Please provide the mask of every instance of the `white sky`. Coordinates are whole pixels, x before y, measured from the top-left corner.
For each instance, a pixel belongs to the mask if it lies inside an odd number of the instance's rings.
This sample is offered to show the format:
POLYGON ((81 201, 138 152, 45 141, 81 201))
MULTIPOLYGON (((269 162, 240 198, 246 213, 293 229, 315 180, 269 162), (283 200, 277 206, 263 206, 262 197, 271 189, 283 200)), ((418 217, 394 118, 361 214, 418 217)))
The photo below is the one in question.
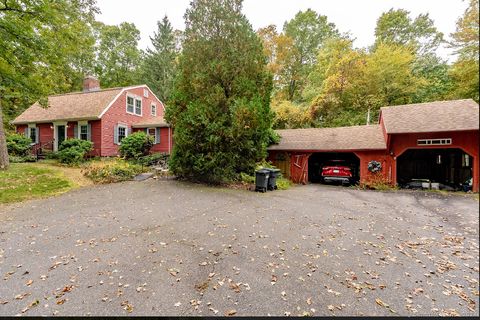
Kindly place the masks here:
MULTIPOLYGON (((281 30, 285 21, 290 20, 298 11, 310 8, 323 15, 327 16, 329 21, 335 23, 340 32, 350 32, 355 39, 355 47, 367 47, 373 43, 376 21, 381 14, 391 8, 397 9, 401 8, 410 11, 412 18, 421 13, 427 13, 433 19, 438 30, 442 32, 448 38, 450 33, 455 31, 457 20, 463 13, 469 4, 464 0, 313 0, 244 0, 243 11, 255 30, 271 24, 277 25, 277 29, 281 30)), ((134 23, 141 33, 140 48, 144 49, 151 45, 149 37, 156 29, 156 22, 166 14, 171 22, 174 29, 184 29, 184 14, 191 0, 97 0, 101 13, 97 19, 108 24, 118 24, 124 21, 134 23)), ((450 49, 441 48, 438 53, 445 59, 453 60, 450 49)))

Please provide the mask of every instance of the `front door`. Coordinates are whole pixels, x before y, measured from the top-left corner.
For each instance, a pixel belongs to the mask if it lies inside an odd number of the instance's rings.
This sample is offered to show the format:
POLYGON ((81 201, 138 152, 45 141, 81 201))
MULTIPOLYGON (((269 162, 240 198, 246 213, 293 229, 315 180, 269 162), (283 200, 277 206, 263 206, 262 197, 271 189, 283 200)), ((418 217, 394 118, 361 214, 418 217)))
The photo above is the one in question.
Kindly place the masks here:
POLYGON ((65 139, 66 137, 66 126, 64 125, 58 125, 57 128, 57 135, 56 139, 57 143, 56 142, 57 149, 58 151, 58 148, 65 139))

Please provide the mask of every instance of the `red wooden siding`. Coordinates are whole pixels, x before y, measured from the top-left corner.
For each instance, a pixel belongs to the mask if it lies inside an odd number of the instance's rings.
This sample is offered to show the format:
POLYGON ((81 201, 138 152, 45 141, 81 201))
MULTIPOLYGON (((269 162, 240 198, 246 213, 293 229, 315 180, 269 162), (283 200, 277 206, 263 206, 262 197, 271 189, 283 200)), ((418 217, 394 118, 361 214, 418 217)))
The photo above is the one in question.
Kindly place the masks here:
POLYGON ((149 97, 145 98, 143 94, 144 92, 144 87, 128 90, 127 90, 118 97, 102 118, 101 135, 101 156, 114 156, 118 154, 118 145, 114 144, 114 127, 119 123, 126 124, 130 129, 132 124, 151 119, 159 118, 163 117, 164 111, 162 103, 149 91, 149 97), (126 112, 126 98, 128 93, 132 94, 142 99, 142 116, 133 115, 126 112), (155 103, 157 107, 157 116, 155 117, 151 115, 151 110, 150 108, 152 103, 155 103))
POLYGON ((459 148, 473 157, 473 191, 478 193, 479 189, 480 174, 479 161, 479 131, 459 131, 457 132, 447 132, 425 133, 399 134, 391 135, 390 153, 392 152, 393 162, 393 183, 397 182, 396 158, 409 149, 422 149, 459 148), (452 138, 452 145, 417 146, 417 139, 437 139, 440 138, 452 138))
MULTIPOLYGON (((160 143, 158 144, 154 144, 151 149, 150 152, 152 153, 157 152, 166 153, 170 153, 173 147, 172 143, 169 149, 168 141, 169 143, 169 133, 170 135, 170 141, 171 139, 171 131, 170 133, 171 128, 164 127, 160 127, 160 143)), ((135 128, 134 127, 133 132, 143 132, 146 130, 143 128, 135 128)))

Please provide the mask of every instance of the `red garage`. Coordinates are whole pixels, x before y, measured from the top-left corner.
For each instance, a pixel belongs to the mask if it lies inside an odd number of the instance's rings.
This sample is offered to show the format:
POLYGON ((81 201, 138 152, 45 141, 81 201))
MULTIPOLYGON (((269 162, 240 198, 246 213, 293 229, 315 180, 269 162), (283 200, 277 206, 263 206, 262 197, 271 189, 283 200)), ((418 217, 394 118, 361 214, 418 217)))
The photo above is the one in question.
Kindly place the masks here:
POLYGON ((442 186, 441 188, 458 190, 462 186, 470 184, 474 192, 479 191, 479 105, 472 100, 468 99, 396 106, 381 108, 379 125, 373 125, 333 128, 297 129, 278 130, 282 140, 277 144, 269 147, 269 159, 282 170, 283 174, 297 183, 317 182, 319 168, 331 159, 339 159, 348 163, 361 184, 373 179, 396 185, 407 186, 424 181, 442 186), (380 171, 373 173, 367 168, 374 161, 380 164, 380 171))

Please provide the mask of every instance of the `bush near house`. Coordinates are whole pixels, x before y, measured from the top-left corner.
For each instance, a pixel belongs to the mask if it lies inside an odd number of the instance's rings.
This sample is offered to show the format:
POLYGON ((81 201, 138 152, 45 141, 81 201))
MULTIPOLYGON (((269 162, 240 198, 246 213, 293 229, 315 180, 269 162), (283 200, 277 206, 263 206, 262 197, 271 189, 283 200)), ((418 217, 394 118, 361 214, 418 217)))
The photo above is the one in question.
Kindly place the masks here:
POLYGON ((135 163, 145 166, 157 166, 168 167, 168 163, 169 155, 166 153, 154 153, 139 158, 135 160, 135 163))
POLYGON ((78 164, 84 161, 86 154, 92 150, 93 150, 93 144, 92 142, 79 139, 68 139, 63 141, 59 148, 57 155, 60 162, 66 164, 78 164))
POLYGON ((103 184, 112 183, 130 180, 137 175, 147 170, 139 165, 131 163, 121 159, 116 159, 109 161, 96 161, 92 162, 83 170, 83 174, 94 182, 96 183, 103 184))
POLYGON ((31 139, 20 134, 10 134, 12 135, 8 135, 6 139, 7 145, 8 154, 12 156, 23 157, 29 155, 31 147, 32 141, 31 139))
POLYGON ((120 155, 126 159, 139 159, 140 157, 148 155, 149 152, 154 142, 152 137, 147 135, 143 132, 136 132, 122 139, 121 144, 119 149, 120 155))

